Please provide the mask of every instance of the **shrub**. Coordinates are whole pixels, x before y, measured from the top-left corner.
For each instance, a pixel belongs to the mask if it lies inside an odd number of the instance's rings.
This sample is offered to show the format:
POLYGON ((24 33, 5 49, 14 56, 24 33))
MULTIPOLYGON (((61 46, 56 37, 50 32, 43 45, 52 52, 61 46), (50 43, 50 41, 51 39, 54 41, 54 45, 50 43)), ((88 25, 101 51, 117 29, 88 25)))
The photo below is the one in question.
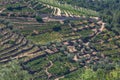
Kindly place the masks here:
POLYGON ((27 71, 22 70, 22 69, 18 63, 17 61, 14 61, 10 62, 6 64, 0 64, 0 79, 3 80, 31 80, 31 75, 29 75, 27 71))
POLYGON ((36 20, 40 23, 44 22, 43 21, 41 17, 40 16, 36 16, 36 20))
POLYGON ((53 30, 53 31, 57 31, 56 32, 61 30, 61 27, 59 25, 58 27, 54 27, 53 30))

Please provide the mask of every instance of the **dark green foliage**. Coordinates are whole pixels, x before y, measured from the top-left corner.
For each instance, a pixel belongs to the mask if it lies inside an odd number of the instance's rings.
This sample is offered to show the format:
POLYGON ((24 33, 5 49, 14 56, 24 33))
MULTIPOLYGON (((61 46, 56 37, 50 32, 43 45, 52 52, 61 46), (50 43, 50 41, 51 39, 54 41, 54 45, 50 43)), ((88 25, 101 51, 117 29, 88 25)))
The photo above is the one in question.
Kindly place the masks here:
POLYGON ((28 80, 32 79, 32 77, 29 73, 28 75, 28 72, 22 69, 22 68, 17 61, 13 61, 11 62, 10 62, 6 64, 0 64, 0 79, 3 80, 28 80))
POLYGON ((44 22, 43 21, 41 17, 40 16, 36 16, 36 20, 40 23, 44 22))
POLYGON ((12 44, 16 43, 14 42, 16 41, 11 40, 7 43, 12 44))
POLYGON ((61 30, 61 27, 55 27, 54 26, 53 31, 57 31, 57 32, 61 30))

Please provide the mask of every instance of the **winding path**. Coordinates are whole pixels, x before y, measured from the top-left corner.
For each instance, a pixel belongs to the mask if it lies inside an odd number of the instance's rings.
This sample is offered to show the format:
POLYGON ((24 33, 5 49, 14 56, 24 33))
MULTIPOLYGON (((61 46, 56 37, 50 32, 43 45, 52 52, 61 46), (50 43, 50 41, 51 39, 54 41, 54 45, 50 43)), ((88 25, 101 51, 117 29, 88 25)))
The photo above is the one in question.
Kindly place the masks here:
POLYGON ((57 78, 54 80, 58 80, 64 78, 66 76, 62 76, 57 78))
POLYGON ((48 72, 48 69, 52 67, 53 66, 53 62, 51 60, 50 62, 50 66, 47 67, 45 71, 48 76, 48 80, 52 75, 52 74, 48 72))
POLYGON ((5 10, 7 9, 5 8, 4 8, 0 10, 0 14, 1 13, 5 10))

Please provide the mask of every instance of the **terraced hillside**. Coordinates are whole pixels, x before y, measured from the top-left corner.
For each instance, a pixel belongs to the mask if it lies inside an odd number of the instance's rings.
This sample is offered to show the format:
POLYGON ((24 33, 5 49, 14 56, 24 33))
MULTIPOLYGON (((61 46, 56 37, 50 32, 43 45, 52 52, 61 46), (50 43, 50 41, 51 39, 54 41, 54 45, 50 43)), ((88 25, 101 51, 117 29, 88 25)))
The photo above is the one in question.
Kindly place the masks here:
MULTIPOLYGON (((5 0, 0 0, 0 56, 0 65, 3 65, 5 67, 9 67, 8 64, 13 61, 17 61, 18 63, 17 65, 21 67, 20 70, 24 70, 28 72, 27 74, 31 75, 30 80, 98 80, 96 79, 103 80, 120 80, 120 58, 119 60, 120 54, 120 36, 106 28, 107 24, 103 22, 100 18, 96 17, 98 14, 96 11, 88 10, 84 8, 76 7, 60 2, 53 0, 11 0, 3 1, 5 0), (39 22, 38 18, 43 21, 39 22)), ((3 77, 3 75, 10 75, 8 74, 2 74, 0 68, 0 77, 3 77)), ((20 75, 14 80, 20 80, 22 75, 20 75)), ((16 77, 18 71, 13 70, 12 72, 15 72, 16 77)), ((4 78, 7 79, 13 80, 15 79, 8 76, 10 78, 4 78)), ((17 67, 12 66, 12 69, 17 67)), ((22 80, 28 80, 27 78, 22 80)))
POLYGON ((70 5, 65 3, 61 3, 55 0, 38 0, 34 1, 30 0, 24 0, 28 6, 35 10, 39 13, 44 12, 42 13, 47 13, 45 12, 50 13, 53 15, 58 16, 65 16, 70 17, 68 16, 72 17, 76 16, 77 17, 86 15, 87 16, 98 16, 98 13, 94 11, 85 9, 85 8, 74 7, 70 5))
POLYGON ((1 63, 10 61, 11 60, 15 59, 19 59, 27 57, 30 58, 28 57, 33 57, 39 55, 43 53, 42 49, 41 49, 30 41, 25 38, 24 35, 20 34, 19 32, 15 32, 13 29, 13 27, 11 23, 7 21, 3 20, 1 20, 0 23, 1 23, 0 30, 0 61, 1 63))
POLYGON ((39 15, 43 16, 42 14, 46 14, 45 16, 60 16, 73 17, 88 16, 98 16, 98 13, 95 11, 89 10, 84 8, 76 7, 69 5, 65 3, 61 3, 57 1, 51 0, 38 0, 34 1, 30 0, 21 0, 15 1, 9 0, 11 1, 6 2, 8 1, 4 2, 6 1, 1 1, 1 11, 4 12, 0 15, 5 16, 5 15, 12 16, 18 16, 29 17, 27 16, 34 17, 35 15, 39 15), (28 14, 30 15, 27 15, 28 14))
MULTIPOLYGON (((27 40, 26 40, 24 36, 18 33, 14 32, 14 29, 11 30, 11 27, 1 26, 1 47, 2 45, 0 52, 1 58, 0 58, 2 63, 14 59, 18 59, 22 58, 26 60, 21 64, 24 69, 29 71, 29 73, 34 75, 33 79, 37 80, 38 79, 39 80, 40 78, 44 80, 48 79, 53 80, 51 79, 56 79, 62 76, 63 77, 69 75, 72 71, 73 73, 79 70, 79 68, 83 67, 87 68, 88 67, 97 66, 94 64, 101 65, 101 62, 103 62, 103 64, 108 63, 106 64, 110 63, 111 67, 100 67, 102 68, 109 69, 115 68, 111 65, 113 65, 113 61, 112 63, 105 55, 98 52, 95 47, 93 47, 91 43, 89 41, 93 39, 94 37, 102 32, 104 28, 104 23, 99 20, 97 20, 89 18, 88 20, 86 19, 82 19, 79 21, 72 21, 68 24, 71 32, 65 33, 66 35, 74 37, 76 34, 80 34, 79 37, 71 39, 65 39, 63 36, 64 41, 54 42, 47 41, 50 42, 46 45, 41 45, 37 46, 35 45, 31 42, 27 40), (81 33, 85 31, 85 32, 89 31, 90 33, 83 34, 81 33), (83 20, 83 22, 80 21, 83 20), (92 33, 90 31, 91 29, 92 33), (58 70, 59 68, 60 70, 60 71, 58 70), (87 24, 89 25, 84 25, 87 24), (69 34, 71 33, 72 35, 69 34), (74 33, 75 35, 72 34, 74 33), (66 62, 61 62, 64 61, 66 62), (42 67, 37 67, 40 66, 42 67)), ((97 68, 98 67, 94 68, 92 68, 96 70, 97 68)), ((42 33, 41 35, 45 34, 46 33, 42 33)), ((34 40, 36 38, 33 38, 33 42, 34 40)), ((2 21, 3 23, 5 22, 3 21, 2 21)), ((66 32, 68 31, 63 31, 66 32)))

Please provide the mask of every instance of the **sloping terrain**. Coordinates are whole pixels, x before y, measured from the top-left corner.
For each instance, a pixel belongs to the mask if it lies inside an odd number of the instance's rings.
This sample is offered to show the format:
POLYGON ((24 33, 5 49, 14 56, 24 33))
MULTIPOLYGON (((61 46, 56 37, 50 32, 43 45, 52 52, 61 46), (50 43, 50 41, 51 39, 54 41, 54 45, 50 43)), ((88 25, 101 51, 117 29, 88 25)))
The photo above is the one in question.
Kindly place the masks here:
MULTIPOLYGON (((99 16, 98 12, 84 8, 80 7, 75 7, 67 3, 57 0, 34 0, 36 1, 30 0, 11 0, 3 1, 5 0, 0 0, 0 65, 6 66, 16 60, 21 68, 21 72, 24 70, 28 72, 27 74, 31 75, 30 80, 97 80, 99 77, 99 80, 120 80, 120 58, 119 60, 120 54, 120 36, 116 33, 108 28, 109 25, 101 20, 98 16, 99 16), (42 18, 38 17, 41 16, 42 18)), ((23 75, 22 75, 14 79, 20 80, 23 75)), ((2 74, 1 72, 0 77, 4 75, 10 75, 8 74, 2 74)), ((12 80, 15 78, 7 78, 12 80)), ((15 69, 13 65, 12 69, 15 69)), ((14 74, 17 75, 17 73, 14 74)))
POLYGON ((28 0, 24 0, 28 6, 34 9, 35 10, 40 13, 42 12, 47 13, 45 12, 50 13, 55 16, 65 16, 70 17, 68 16, 72 17, 77 16, 75 17, 84 16, 98 16, 98 13, 94 11, 83 8, 78 7, 74 7, 70 5, 65 3, 61 3, 55 0, 38 0, 34 1, 30 0, 32 1, 28 0))
POLYGON ((0 41, 0 47, 1 45, 0 50, 0 62, 4 62, 9 61, 13 59, 18 59, 23 57, 30 56, 30 54, 37 52, 40 53, 40 49, 36 46, 26 39, 25 38, 24 36, 18 33, 12 31, 10 27, 8 26, 10 25, 9 22, 5 22, 4 20, 1 20, 2 23, 1 24, 0 31, 1 29, 0 36, 1 34, 0 41), (8 25, 5 25, 6 23, 8 25), (3 24, 4 22, 5 24, 3 24))

